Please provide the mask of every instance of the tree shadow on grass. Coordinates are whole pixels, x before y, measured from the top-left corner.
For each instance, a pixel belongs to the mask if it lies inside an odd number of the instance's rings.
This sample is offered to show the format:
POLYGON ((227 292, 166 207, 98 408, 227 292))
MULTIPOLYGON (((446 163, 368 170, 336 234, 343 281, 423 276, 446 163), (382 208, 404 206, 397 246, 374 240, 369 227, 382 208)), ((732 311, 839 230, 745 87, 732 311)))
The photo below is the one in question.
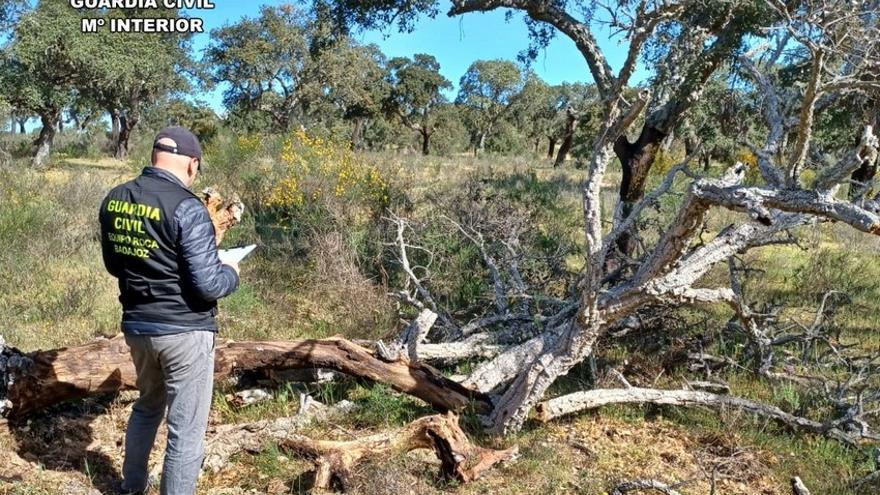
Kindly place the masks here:
POLYGON ((9 423, 9 430, 15 439, 18 455, 24 459, 38 464, 47 470, 63 472, 75 472, 85 474, 94 488, 104 494, 118 494, 121 477, 112 457, 96 448, 93 422, 107 412, 114 396, 105 396, 100 398, 91 398, 85 401, 53 407, 32 415, 26 420, 9 423))

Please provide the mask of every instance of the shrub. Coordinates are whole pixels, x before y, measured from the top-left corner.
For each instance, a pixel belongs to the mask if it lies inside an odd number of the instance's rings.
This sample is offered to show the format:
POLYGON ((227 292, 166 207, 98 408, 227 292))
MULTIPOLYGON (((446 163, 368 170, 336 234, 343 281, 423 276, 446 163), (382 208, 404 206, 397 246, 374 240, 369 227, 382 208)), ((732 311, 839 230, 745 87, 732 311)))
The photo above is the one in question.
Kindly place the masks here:
POLYGON ((666 151, 661 149, 657 154, 649 173, 654 176, 663 177, 677 164, 681 162, 682 158, 676 154, 673 150, 666 151))
POLYGON ((339 333, 366 338, 387 331, 393 323, 384 288, 374 282, 383 271, 383 224, 381 217, 393 196, 388 181, 380 170, 349 150, 347 146, 298 130, 284 137, 220 135, 210 148, 208 173, 203 182, 220 185, 222 190, 237 191, 250 212, 243 227, 253 229, 250 235, 264 245, 267 264, 263 274, 295 280, 305 306, 309 307, 308 323, 316 334, 339 333))
POLYGON ((346 147, 324 139, 310 136, 303 131, 296 131, 280 143, 280 150, 262 184, 263 190, 255 200, 255 213, 264 235, 276 239, 286 239, 296 251, 308 249, 309 239, 319 239, 329 232, 339 231, 344 234, 344 243, 358 251, 367 247, 361 241, 369 241, 372 236, 364 234, 364 229, 373 230, 391 199, 391 192, 387 181, 377 167, 369 164, 346 147))
POLYGON ((851 297, 858 298, 873 299, 880 289, 877 270, 856 253, 847 250, 828 248, 821 248, 812 253, 807 263, 795 270, 794 279, 798 288, 797 296, 818 303, 827 292, 833 290, 841 291, 851 297))
POLYGON ((91 125, 85 130, 81 131, 69 130, 56 136, 53 148, 53 155, 57 158, 79 158, 98 159, 106 156, 106 152, 105 148, 109 145, 103 126, 95 125, 91 125))
POLYGON ((297 131, 284 140, 280 157, 285 169, 282 177, 271 189, 266 199, 266 204, 290 214, 301 208, 343 203, 356 204, 372 212, 381 211, 387 206, 389 198, 386 182, 376 168, 367 164, 349 149, 324 139, 310 136, 304 131, 297 131))

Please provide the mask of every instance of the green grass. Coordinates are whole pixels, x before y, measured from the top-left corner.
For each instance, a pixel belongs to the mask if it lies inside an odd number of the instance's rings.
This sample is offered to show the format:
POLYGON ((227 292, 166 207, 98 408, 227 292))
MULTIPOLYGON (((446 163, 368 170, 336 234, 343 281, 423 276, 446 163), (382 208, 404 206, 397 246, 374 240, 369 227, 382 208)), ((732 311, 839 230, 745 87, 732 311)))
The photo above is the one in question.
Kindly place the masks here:
POLYGON ((765 459, 781 487, 793 476, 800 476, 813 492, 831 495, 849 495, 853 493, 849 487, 851 481, 871 472, 873 468, 867 460, 867 452, 846 448, 836 441, 819 436, 791 432, 768 421, 732 412, 721 414, 697 409, 663 408, 664 418, 695 434, 704 435, 716 433, 735 440, 739 445, 763 451, 765 459))
POLYGON ((349 392, 349 397, 358 406, 350 418, 354 426, 368 428, 386 428, 396 426, 402 426, 422 416, 434 413, 432 409, 421 404, 410 396, 395 392, 385 385, 379 384, 372 384, 367 386, 356 387, 349 392))

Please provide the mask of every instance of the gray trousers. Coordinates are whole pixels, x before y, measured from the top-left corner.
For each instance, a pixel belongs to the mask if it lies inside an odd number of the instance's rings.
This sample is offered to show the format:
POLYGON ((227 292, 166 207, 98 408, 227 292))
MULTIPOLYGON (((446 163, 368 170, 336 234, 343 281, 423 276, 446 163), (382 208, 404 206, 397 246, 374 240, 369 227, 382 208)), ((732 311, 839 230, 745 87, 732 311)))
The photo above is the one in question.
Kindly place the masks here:
POLYGON ((167 411, 168 436, 160 490, 162 495, 193 495, 204 456, 204 437, 212 399, 215 333, 207 331, 193 331, 172 335, 150 336, 125 335, 137 373, 137 386, 141 395, 133 407, 126 432, 123 468, 123 490, 135 492, 146 490, 148 483, 148 462, 158 428, 167 411))

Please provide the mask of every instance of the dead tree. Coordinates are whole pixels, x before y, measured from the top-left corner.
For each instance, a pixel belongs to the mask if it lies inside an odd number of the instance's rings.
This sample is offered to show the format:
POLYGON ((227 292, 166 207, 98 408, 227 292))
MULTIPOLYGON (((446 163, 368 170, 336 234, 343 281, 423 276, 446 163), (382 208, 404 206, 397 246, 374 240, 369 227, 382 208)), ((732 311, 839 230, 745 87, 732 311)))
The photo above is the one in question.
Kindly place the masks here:
MULTIPOLYGON (((471 405, 485 410, 489 407, 488 398, 444 377, 433 368, 423 363, 404 360, 387 362, 377 358, 369 351, 345 339, 331 339, 278 342, 230 342, 217 345, 215 360, 215 379, 219 382, 246 371, 324 368, 386 384, 398 391, 418 397, 442 411, 460 411, 471 405)), ((20 418, 31 412, 65 401, 95 395, 135 389, 136 373, 124 338, 101 339, 87 345, 25 354, 4 344, 0 349, 0 414, 9 418, 20 418)))
POLYGON ((702 406, 714 409, 736 409, 776 421, 792 429, 830 437, 850 445, 857 445, 862 439, 880 440, 879 436, 863 432, 850 433, 843 428, 844 423, 837 418, 824 423, 796 416, 786 412, 777 407, 741 398, 695 390, 662 390, 631 387, 623 389, 598 389, 574 393, 539 403, 537 407, 537 416, 540 421, 545 422, 572 413, 596 408, 611 404, 631 403, 642 404, 646 403, 677 406, 702 406))
POLYGON ((299 394, 299 409, 297 415, 281 417, 273 420, 263 420, 249 423, 220 425, 211 430, 206 443, 203 469, 218 472, 228 464, 233 456, 242 452, 261 452, 271 445, 287 440, 300 429, 313 422, 324 421, 336 418, 354 410, 356 405, 345 400, 331 406, 324 405, 305 394, 299 394))
MULTIPOLYGON (((615 76, 587 23, 578 20, 564 9, 564 4, 522 0, 454 0, 450 15, 506 8, 522 10, 535 22, 549 25, 573 39, 588 63, 603 101, 605 111, 588 161, 583 193, 584 231, 586 264, 570 314, 562 303, 557 314, 531 314, 531 336, 502 350, 494 357, 478 366, 464 384, 498 393, 486 421, 493 434, 517 430, 554 381, 592 354, 595 345, 612 327, 648 304, 726 303, 744 309, 732 287, 697 288, 696 284, 711 268, 734 255, 774 243, 794 229, 819 222, 840 222, 869 234, 880 234, 880 219, 872 203, 880 197, 858 204, 836 198, 834 192, 864 160, 876 157, 879 144, 873 127, 865 126, 858 146, 829 163, 818 163, 816 178, 806 185, 802 179, 811 151, 815 110, 843 94, 878 87, 876 46, 878 38, 873 15, 851 15, 859 6, 840 5, 836 11, 818 12, 809 3, 792 10, 781 2, 766 2, 763 19, 792 32, 791 42, 802 45, 803 62, 810 65, 803 94, 780 93, 765 72, 765 67, 750 60, 754 53, 741 58, 742 66, 762 95, 768 132, 763 146, 753 146, 762 180, 761 185, 743 185, 747 167, 736 163, 720 179, 695 175, 685 163, 673 168, 654 192, 644 190, 653 155, 668 131, 699 95, 703 83, 739 44, 738 26, 732 24, 740 4, 732 4, 726 14, 701 23, 704 32, 682 41, 707 47, 687 68, 672 96, 644 90, 635 99, 624 99, 624 92, 645 44, 659 26, 678 18, 693 5, 689 2, 641 2, 629 20, 616 15, 613 22, 630 41, 626 59, 615 76), (640 217, 660 197, 667 194, 682 174, 687 185, 675 216, 652 244, 646 244, 642 256, 625 247, 638 233, 640 217), (615 205, 603 205, 601 191, 610 162, 617 156, 624 164, 624 182, 615 205), (710 212, 718 207, 745 214, 741 223, 729 225, 705 241, 704 223, 710 212), (636 142, 631 144, 624 135, 648 108, 650 112, 636 142), (621 252, 626 256, 625 269, 616 275, 607 260, 621 252), (614 212, 611 229, 603 229, 602 212, 606 208, 614 212), (795 108, 794 116, 782 111, 795 108), (661 100, 651 105, 652 95, 661 100)), ((460 331, 461 327, 409 274, 416 291, 402 297, 438 313, 440 322, 460 331)), ((523 317, 503 306, 507 296, 495 298, 495 312, 488 318, 523 317)), ((484 259, 494 287, 504 268, 491 259, 484 259)), ((479 246, 480 237, 468 232, 479 246)), ((463 332, 452 332, 461 340, 463 332)))
MULTIPOLYGON (((609 335, 609 331, 645 306, 720 303, 732 305, 759 353, 757 372, 771 373, 776 362, 762 352, 775 343, 747 305, 734 277, 729 284, 708 288, 699 285, 705 273, 734 256, 775 243, 797 228, 822 222, 840 222, 867 234, 880 235, 880 195, 854 203, 835 196, 838 189, 865 160, 875 161, 880 147, 874 126, 864 125, 858 145, 839 156, 824 157, 813 138, 816 111, 843 95, 878 88, 877 9, 875 4, 842 3, 826 10, 809 3, 794 6, 774 0, 762 3, 761 19, 792 34, 781 46, 797 44, 806 75, 802 92, 781 92, 756 51, 740 57, 738 66, 760 95, 767 129, 762 145, 751 143, 761 180, 757 185, 743 184, 748 166, 734 163, 721 177, 699 176, 689 169, 688 160, 672 168, 656 188, 647 192, 647 170, 667 128, 698 98, 704 81, 741 41, 732 23, 743 3, 733 2, 718 16, 697 23, 704 31, 682 40, 686 48, 700 47, 671 96, 645 89, 633 98, 624 97, 642 50, 657 29, 705 3, 686 1, 640 1, 631 16, 613 16, 613 24, 630 41, 625 60, 615 75, 587 23, 580 21, 565 10, 565 3, 530 0, 454 0, 451 15, 505 8, 523 10, 533 21, 549 25, 572 38, 588 63, 603 101, 603 113, 586 168, 582 199, 585 266, 573 296, 537 308, 517 266, 517 248, 509 242, 507 255, 469 225, 453 225, 479 249, 494 294, 489 308, 471 321, 461 322, 432 295, 422 267, 410 265, 407 251, 420 248, 406 239, 407 221, 391 216, 396 228, 395 242, 408 287, 394 295, 421 311, 430 310, 443 330, 438 345, 459 344, 473 358, 484 359, 460 385, 420 361, 400 360, 400 353, 371 353, 344 340, 228 344, 218 350, 218 372, 221 377, 237 369, 329 368, 382 382, 423 399, 442 410, 459 410, 472 402, 487 411, 486 423, 491 434, 518 430, 555 381, 592 355, 598 342, 609 335), (640 231, 643 214, 660 198, 672 192, 674 184, 685 186, 675 214, 654 239, 640 231), (621 158, 625 172, 620 194, 612 205, 603 204, 602 190, 610 163, 621 158), (738 221, 715 232, 706 232, 706 219, 715 208, 741 213, 738 221), (645 124, 634 144, 624 136, 646 111, 645 124), (639 252, 622 247, 637 239, 644 247, 639 252), (623 269, 607 261, 622 252, 623 269), (603 211, 613 212, 610 228, 603 224, 603 211), (816 176, 808 180, 803 171, 814 167, 816 176)), ((24 355, 5 348, 5 394, 10 412, 20 413, 67 398, 130 386, 132 373, 127 356, 111 342, 94 344, 93 353, 71 349, 24 355)), ((730 396, 693 391, 645 391, 648 401, 734 405, 799 428, 851 441, 874 437, 868 420, 874 416, 880 393, 865 385, 864 375, 876 370, 876 359, 861 360, 846 383, 826 386, 840 412, 826 422, 791 416, 730 396)), ((630 401, 636 390, 579 392, 602 402, 630 401)), ((419 356, 427 331, 419 329, 402 341, 408 357, 419 356)), ((550 398, 548 404, 575 404, 583 395, 550 398)))

